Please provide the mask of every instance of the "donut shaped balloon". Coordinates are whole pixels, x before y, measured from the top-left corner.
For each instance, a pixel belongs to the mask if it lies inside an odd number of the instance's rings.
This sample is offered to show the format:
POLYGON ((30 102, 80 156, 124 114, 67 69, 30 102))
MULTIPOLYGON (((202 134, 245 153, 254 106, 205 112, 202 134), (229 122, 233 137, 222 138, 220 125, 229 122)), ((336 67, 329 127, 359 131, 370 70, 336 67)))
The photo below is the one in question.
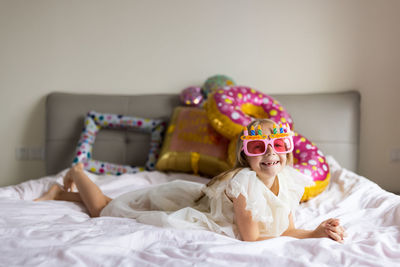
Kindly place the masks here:
MULTIPOLYGON (((268 118, 278 123, 288 123, 292 129, 293 122, 288 112, 276 100, 269 96, 249 87, 238 86, 223 89, 219 89, 210 95, 206 103, 207 114, 211 124, 219 133, 232 140, 240 133, 244 126, 246 126, 251 122, 253 118, 268 118)), ((294 162, 293 167, 297 170, 311 177, 315 184, 306 188, 301 200, 302 202, 318 195, 329 185, 330 173, 329 167, 324 156, 317 146, 299 133, 295 133, 293 137, 294 147, 293 154, 294 162)))
POLYGON ((201 89, 202 91, 203 96, 204 96, 206 100, 210 94, 216 90, 220 88, 232 86, 236 85, 232 78, 229 77, 225 75, 215 75, 213 76, 208 78, 204 84, 201 89))
POLYGON ((181 92, 180 97, 181 103, 187 106, 196 106, 196 107, 201 105, 203 101, 203 96, 200 87, 191 86, 186 88, 181 92))
POLYGON ((303 202, 318 195, 328 186, 330 179, 330 170, 325 157, 315 144, 300 134, 295 132, 293 139, 294 146, 293 155, 294 162, 293 163, 293 167, 304 174, 310 176, 314 180, 314 185, 306 188, 301 200, 303 202))
POLYGON ((248 125, 254 118, 268 118, 277 122, 288 123, 292 129, 293 122, 288 112, 276 100, 271 97, 252 88, 243 86, 235 86, 233 87, 227 87, 224 89, 218 89, 210 95, 205 106, 209 120, 213 127, 221 134, 229 139, 234 139, 240 133, 244 126, 248 125))

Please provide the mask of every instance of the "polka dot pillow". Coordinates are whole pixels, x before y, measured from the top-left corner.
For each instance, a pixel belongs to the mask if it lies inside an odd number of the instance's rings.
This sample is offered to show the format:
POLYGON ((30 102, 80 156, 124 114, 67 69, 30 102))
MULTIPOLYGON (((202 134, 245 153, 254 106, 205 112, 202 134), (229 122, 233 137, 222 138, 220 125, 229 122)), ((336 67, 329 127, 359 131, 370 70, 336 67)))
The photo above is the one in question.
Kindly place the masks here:
POLYGON ((105 174, 120 175, 124 173, 135 173, 146 170, 154 170, 156 161, 158 156, 162 141, 162 137, 165 127, 165 122, 161 120, 139 118, 114 114, 99 113, 95 111, 90 111, 85 118, 84 127, 80 137, 73 162, 73 164, 80 162, 84 163, 84 168, 89 171, 100 174, 105 174), (110 128, 119 129, 134 128, 141 132, 151 134, 150 148, 145 166, 138 166, 122 165, 110 163, 92 159, 92 151, 96 136, 98 131, 103 128, 110 128))

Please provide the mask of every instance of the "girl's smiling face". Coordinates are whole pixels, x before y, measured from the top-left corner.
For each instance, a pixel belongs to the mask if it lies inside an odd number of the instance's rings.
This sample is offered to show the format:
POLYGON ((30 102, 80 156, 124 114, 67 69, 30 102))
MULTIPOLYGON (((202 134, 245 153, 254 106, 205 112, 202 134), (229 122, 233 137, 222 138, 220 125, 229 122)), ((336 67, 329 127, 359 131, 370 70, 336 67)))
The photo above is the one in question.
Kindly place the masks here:
MULTIPOLYGON (((248 163, 253 171, 255 171, 258 177, 263 180, 265 179, 267 180, 273 178, 275 178, 278 173, 286 166, 287 160, 287 155, 284 153, 275 153, 271 146, 272 145, 268 145, 266 152, 262 155, 256 156, 246 156, 248 163)), ((273 127, 273 123, 263 122, 261 126, 263 134, 268 136, 272 133, 273 127)))

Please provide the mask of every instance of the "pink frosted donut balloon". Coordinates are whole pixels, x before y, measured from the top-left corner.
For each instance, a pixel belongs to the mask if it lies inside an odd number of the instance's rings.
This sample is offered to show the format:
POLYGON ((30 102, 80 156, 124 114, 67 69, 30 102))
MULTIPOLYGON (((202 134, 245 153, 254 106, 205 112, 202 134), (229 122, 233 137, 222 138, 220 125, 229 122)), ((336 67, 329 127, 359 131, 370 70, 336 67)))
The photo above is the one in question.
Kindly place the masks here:
POLYGON ((244 126, 248 125, 254 118, 268 118, 277 122, 288 123, 292 127, 293 122, 289 114, 275 99, 252 88, 243 86, 234 86, 232 87, 227 87, 224 89, 218 89, 209 96, 206 104, 207 114, 210 122, 215 129, 221 134, 229 139, 234 139, 240 133, 244 126))
POLYGON ((180 99, 183 104, 187 106, 199 106, 202 104, 203 100, 203 96, 201 92, 201 88, 200 87, 196 87, 192 86, 186 88, 181 92, 180 99))
POLYGON ((303 195, 301 201, 305 201, 309 199, 314 197, 322 192, 326 188, 329 183, 330 177, 330 170, 325 157, 315 144, 310 141, 300 134, 296 132, 293 137, 294 147, 293 153, 294 161, 293 167, 299 171, 311 177, 314 182, 314 186, 306 187, 303 195))
MULTIPOLYGON (((206 103, 207 114, 210 122, 217 131, 224 136, 232 140, 240 133, 244 126, 246 126, 251 122, 253 118, 268 118, 278 123, 289 123, 290 127, 293 128, 293 122, 289 114, 279 103, 271 97, 249 87, 238 86, 217 90, 210 95, 206 103)), ((330 170, 325 158, 320 150, 312 142, 296 132, 293 138, 294 144, 293 156, 294 158, 294 168, 303 173, 311 177, 315 184, 306 188, 301 201, 305 201, 317 195, 323 191, 329 183, 330 177, 330 170)))

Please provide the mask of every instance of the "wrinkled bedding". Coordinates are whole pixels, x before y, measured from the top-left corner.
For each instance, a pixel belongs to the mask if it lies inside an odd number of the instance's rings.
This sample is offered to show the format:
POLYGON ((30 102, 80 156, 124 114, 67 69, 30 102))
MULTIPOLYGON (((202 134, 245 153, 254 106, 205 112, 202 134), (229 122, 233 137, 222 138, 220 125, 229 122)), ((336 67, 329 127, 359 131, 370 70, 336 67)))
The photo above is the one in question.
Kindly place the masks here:
MULTIPOLYGON (((300 206, 295 212, 295 223, 297 228, 314 229, 322 221, 331 217, 340 218, 342 224, 347 230, 348 235, 343 245, 326 238, 301 240, 289 237, 283 237, 257 242, 244 242, 208 231, 165 228, 142 224, 131 219, 107 217, 90 218, 84 206, 78 203, 59 201, 35 202, 31 200, 40 196, 54 183, 61 183, 66 170, 56 175, 28 181, 17 185, 0 188, 0 266, 180 266, 325 266, 400 266, 400 197, 384 190, 369 180, 343 168, 329 155, 327 158, 331 168, 331 181, 329 186, 322 194, 300 206)), ((187 174, 152 172, 135 173, 118 176, 100 176, 89 174, 90 178, 98 184, 105 194, 113 198, 129 191, 179 179, 206 183, 208 179, 187 174)))

